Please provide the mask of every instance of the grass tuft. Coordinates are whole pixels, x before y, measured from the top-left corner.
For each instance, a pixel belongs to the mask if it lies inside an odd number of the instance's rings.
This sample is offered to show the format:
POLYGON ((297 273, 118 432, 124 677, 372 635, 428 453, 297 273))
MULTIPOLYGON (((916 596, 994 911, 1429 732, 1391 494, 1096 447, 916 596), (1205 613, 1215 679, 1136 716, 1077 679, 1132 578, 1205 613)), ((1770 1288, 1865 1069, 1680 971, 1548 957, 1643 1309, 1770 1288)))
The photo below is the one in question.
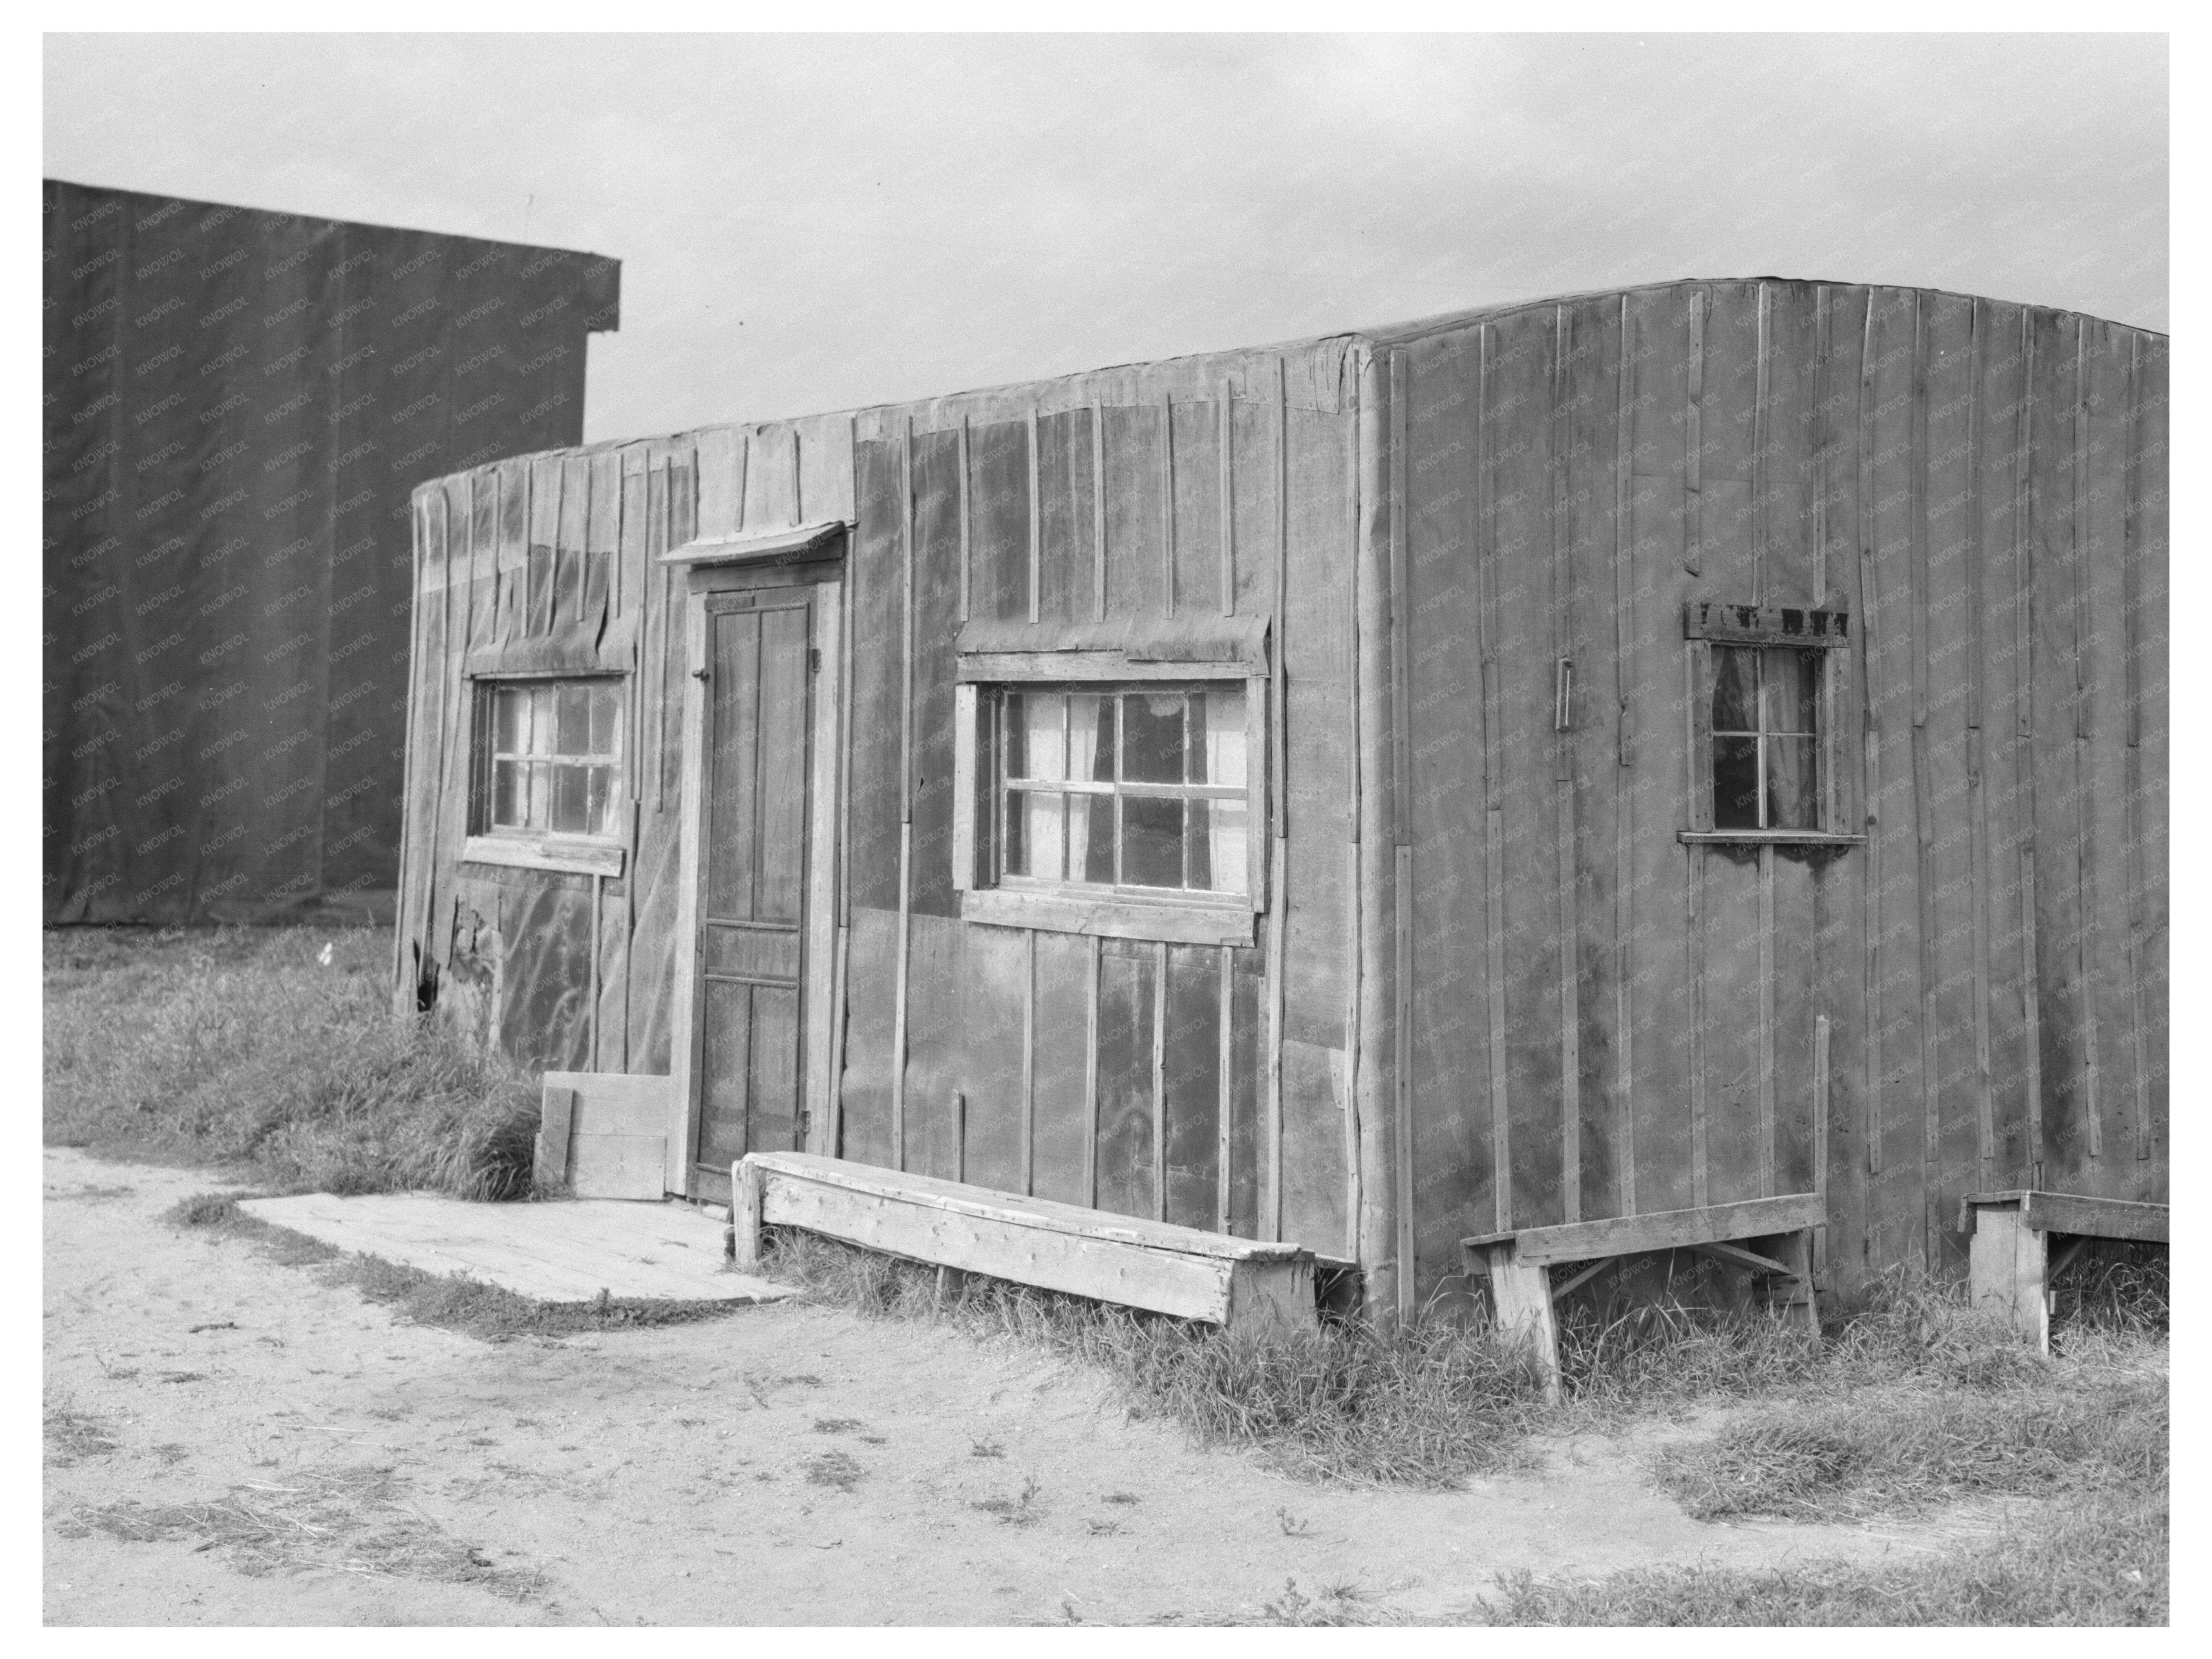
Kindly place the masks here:
POLYGON ((1504 1626, 2138 1626, 2166 1625, 2170 1618, 2170 1515, 2163 1494, 2150 1501, 2110 1498, 2008 1520, 2002 1540, 1937 1552, 1917 1559, 1869 1565, 1810 1558, 1771 1569, 1689 1566, 1630 1570, 1589 1581, 1561 1575, 1540 1578, 1525 1570, 1502 1575, 1496 1598, 1484 1598, 1476 1612, 1480 1622, 1504 1626))
POLYGON ((199 1549, 222 1548, 236 1571, 249 1576, 317 1568, 475 1584, 513 1597, 528 1596, 540 1587, 537 1574, 499 1567, 477 1547, 451 1536, 406 1501, 406 1494, 388 1468, 295 1474, 284 1481, 238 1485, 222 1498, 190 1504, 151 1505, 131 1500, 79 1508, 64 1531, 78 1537, 95 1531, 126 1542, 150 1542, 179 1538, 196 1539, 199 1549))
POLYGON ((54 929, 45 934, 44 1126, 47 1143, 88 1146, 136 1156, 241 1167, 276 1188, 356 1194, 420 1188, 482 1200, 530 1195, 538 1106, 527 1083, 505 1061, 465 1042, 432 1019, 390 1012, 388 929, 221 928, 197 930, 54 929))

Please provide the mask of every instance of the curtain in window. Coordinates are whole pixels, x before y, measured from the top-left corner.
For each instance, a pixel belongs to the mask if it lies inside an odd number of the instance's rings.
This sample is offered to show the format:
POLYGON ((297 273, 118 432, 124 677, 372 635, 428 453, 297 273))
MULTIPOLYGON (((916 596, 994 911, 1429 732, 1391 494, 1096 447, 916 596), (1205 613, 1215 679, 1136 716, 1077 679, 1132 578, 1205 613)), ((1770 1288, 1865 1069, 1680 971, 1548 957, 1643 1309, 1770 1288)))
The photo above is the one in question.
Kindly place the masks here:
MULTIPOLYGON (((1091 693, 1077 693, 1069 697, 1067 775, 1073 780, 1110 782, 1113 777, 1112 697, 1091 693)), ((1085 795, 1072 798, 1068 829, 1068 873, 1073 879, 1109 883, 1114 880, 1112 840, 1112 800, 1110 796, 1085 795)))
MULTIPOLYGON (((1245 698, 1242 690, 1217 690, 1205 694, 1204 773, 1200 781, 1219 785, 1243 786, 1248 775, 1245 698)), ((1245 890, 1248 853, 1249 814, 1245 801, 1192 802, 1192 811, 1206 814, 1211 885, 1216 891, 1236 892, 1245 890)))

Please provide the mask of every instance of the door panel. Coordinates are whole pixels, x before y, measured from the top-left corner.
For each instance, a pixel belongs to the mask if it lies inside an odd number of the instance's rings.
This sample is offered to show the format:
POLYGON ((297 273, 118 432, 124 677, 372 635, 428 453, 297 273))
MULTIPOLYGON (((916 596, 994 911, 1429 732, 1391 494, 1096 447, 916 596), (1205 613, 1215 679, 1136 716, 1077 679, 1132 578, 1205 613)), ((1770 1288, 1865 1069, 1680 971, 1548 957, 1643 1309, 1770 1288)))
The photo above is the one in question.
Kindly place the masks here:
POLYGON ((793 1150, 801 1144, 802 1000, 807 968, 804 904, 810 863, 812 602, 809 592, 784 591, 756 594, 715 594, 704 598, 708 673, 700 833, 699 957, 700 1081, 694 1191, 706 1196, 726 1190, 731 1163, 748 1151, 793 1150))

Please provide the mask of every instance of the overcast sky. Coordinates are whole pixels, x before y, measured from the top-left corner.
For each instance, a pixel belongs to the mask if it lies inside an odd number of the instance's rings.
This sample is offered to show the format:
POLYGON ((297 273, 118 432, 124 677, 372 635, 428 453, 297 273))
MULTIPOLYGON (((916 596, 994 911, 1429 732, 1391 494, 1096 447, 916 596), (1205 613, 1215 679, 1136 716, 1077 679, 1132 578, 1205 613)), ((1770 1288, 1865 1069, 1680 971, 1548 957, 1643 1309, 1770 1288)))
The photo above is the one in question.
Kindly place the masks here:
POLYGON ((594 440, 890 401, 1137 360, 1295 337, 1517 298, 1689 276, 1770 275, 1934 285, 2167 328, 2167 58, 2160 36, 68 36, 46 37, 44 171, 73 181, 607 252, 623 261, 622 331, 592 341, 586 435, 594 440))

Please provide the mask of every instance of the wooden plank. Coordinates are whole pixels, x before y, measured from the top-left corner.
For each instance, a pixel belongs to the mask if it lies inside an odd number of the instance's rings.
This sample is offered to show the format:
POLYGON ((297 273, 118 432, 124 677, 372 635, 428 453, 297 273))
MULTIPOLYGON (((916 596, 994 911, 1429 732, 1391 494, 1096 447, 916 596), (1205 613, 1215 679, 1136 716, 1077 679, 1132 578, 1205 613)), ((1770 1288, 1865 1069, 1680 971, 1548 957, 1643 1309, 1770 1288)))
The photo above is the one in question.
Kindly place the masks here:
POLYGON ((1236 410, 1231 382, 1225 378, 1221 382, 1217 406, 1218 458, 1218 487, 1219 507, 1218 543, 1220 612, 1224 617, 1235 615, 1237 608, 1236 506, 1237 498, 1235 462, 1236 438, 1236 410))
POLYGON ((1967 1231, 1984 1224, 1991 1212, 2008 1209, 2018 1212, 2023 1224, 2033 1230, 2081 1236, 2160 1243, 2170 1242, 2170 1209, 2167 1205, 2111 1199, 2086 1194, 2025 1190, 1968 1194, 1962 1201, 1959 1228, 1967 1231))
POLYGON ((1727 1242, 1713 1241, 1695 1243, 1686 1247, 1693 1252, 1757 1273, 1784 1277, 1796 1277, 1798 1270, 1788 1263, 1727 1242))
POLYGON ((1490 1288, 1495 1329, 1503 1345, 1522 1354, 1536 1372, 1545 1400, 1555 1404, 1562 1395, 1554 1304, 1547 1267, 1517 1254, 1510 1243, 1477 1250, 1470 1245, 1470 1254, 1480 1254, 1490 1288))
POLYGON ((912 860, 914 774, 915 530, 914 459, 915 437, 911 416, 904 420, 901 460, 901 636, 899 817, 896 955, 895 963, 893 1053, 890 1081, 890 1132, 894 1168, 905 1169, 907 1155, 905 1094, 907 1083, 908 977, 913 887, 912 860))
POLYGON ((959 915, 963 921, 1008 927, 1043 928, 1100 937, 1192 944, 1249 945, 1254 942, 1256 923, 1254 913, 1245 906, 1096 898, 1024 890, 977 888, 959 894, 959 915))
MULTIPOLYGON (((1040 496, 1041 470, 1039 449, 1039 420, 1034 406, 1028 412, 1026 423, 1027 592, 1029 621, 1035 623, 1040 619, 1042 587, 1042 543, 1040 496)), ((967 614, 963 605, 960 617, 964 621, 967 614)))
POLYGON ((1095 934, 1088 941, 1085 1000, 1086 1024, 1085 1048, 1085 1132, 1083 1144, 1083 1188, 1086 1206, 1097 1208, 1099 1191, 1097 1152, 1100 1125, 1098 1054, 1101 1034, 1100 1024, 1102 945, 1095 934))
POLYGON ((1108 615, 1108 566, 1107 484, 1105 459, 1105 423, 1103 405, 1095 398, 1090 404, 1092 473, 1093 535, 1093 608, 1095 618, 1102 623, 1108 615))
POLYGON ((1625 1255, 1714 1242, 1767 1236, 1826 1224, 1824 1200, 1819 1194, 1802 1194, 1524 1230, 1504 1235, 1485 1235, 1464 1242, 1469 1249, 1489 1247, 1509 1237, 1516 1242, 1518 1260, 1526 1263, 1587 1260, 1603 1255, 1625 1255))
POLYGON ((1217 964, 1218 987, 1217 1035, 1218 1048, 1216 1068, 1216 1184, 1215 1230, 1225 1235, 1231 1231, 1235 1080, 1233 949, 1224 946, 1218 951, 1217 964))
POLYGON ((2027 1226, 2017 1210, 1991 1209, 1978 1213, 1970 1243, 1970 1304, 1975 1310, 1995 1317, 2034 1344, 2039 1352, 2047 1352, 2050 1329, 2045 1236, 2027 1226))
POLYGON ((541 1090, 541 1121, 536 1144, 534 1170, 537 1181, 542 1185, 558 1185, 567 1182, 568 1171, 568 1148, 575 1096, 574 1090, 545 1084, 541 1090))
POLYGON ((1091 1064, 1089 963, 1094 942, 1087 939, 1052 933, 1031 933, 1034 967, 1035 1029, 1040 1039, 1034 1049, 1033 1195, 1076 1205, 1089 1205, 1089 1149, 1091 1135, 1086 1085, 1091 1064))
POLYGON ((1034 1195, 1036 1189, 1036 933, 1033 929, 1024 933, 1024 964, 1022 1023, 1020 1154, 1021 1190, 1025 1195, 1034 1195))
POLYGON ((1225 1237, 1216 1232, 996 1191, 939 1178, 876 1169, 848 1161, 799 1153, 756 1153, 747 1160, 760 1170, 770 1192, 779 1182, 884 1199, 913 1208, 1032 1231, 1210 1260, 1289 1262, 1311 1254, 1297 1246, 1225 1237))
POLYGON ((845 1191, 769 1172, 763 1181, 763 1216, 766 1224, 799 1227, 875 1250, 1059 1291, 1207 1322, 1225 1323, 1230 1313, 1231 1262, 1190 1255, 1137 1249, 1129 1245, 917 1206, 874 1194, 845 1191))
POLYGON ((667 1144, 665 1132, 648 1134, 612 1134, 576 1137, 572 1152, 569 1185, 578 1197, 591 1199, 658 1200, 663 1196, 667 1144))
POLYGON ((1168 1126, 1165 1067, 1168 1018, 1169 946, 1163 941, 1153 946, 1153 971, 1152 978, 1151 1058, 1151 1132, 1152 1212, 1156 1220, 1167 1219, 1168 1126))
POLYGON ((2042 1182, 2045 1159, 2041 1072, 2040 990, 2037 932, 2036 834, 2035 642, 2034 565, 2031 548, 2036 378, 2035 341, 2032 314, 2023 307, 2021 315, 2021 390, 2015 406, 2014 495, 2014 662, 2016 680, 2015 793, 2018 802, 2021 909, 2021 980, 2022 990, 2029 1173, 2033 1183, 2042 1182))
POLYGON ((1611 544, 1614 627, 1614 687, 1618 769, 1614 775, 1614 885, 1613 956, 1615 981, 1614 1079, 1614 1161, 1619 1212, 1633 1215, 1638 1206, 1634 1103, 1636 986, 1634 833, 1636 826, 1632 702, 1638 672, 1638 635, 1635 605, 1632 450, 1634 426, 1628 299, 1623 295, 1619 303, 1615 356, 1614 533, 1611 544))

